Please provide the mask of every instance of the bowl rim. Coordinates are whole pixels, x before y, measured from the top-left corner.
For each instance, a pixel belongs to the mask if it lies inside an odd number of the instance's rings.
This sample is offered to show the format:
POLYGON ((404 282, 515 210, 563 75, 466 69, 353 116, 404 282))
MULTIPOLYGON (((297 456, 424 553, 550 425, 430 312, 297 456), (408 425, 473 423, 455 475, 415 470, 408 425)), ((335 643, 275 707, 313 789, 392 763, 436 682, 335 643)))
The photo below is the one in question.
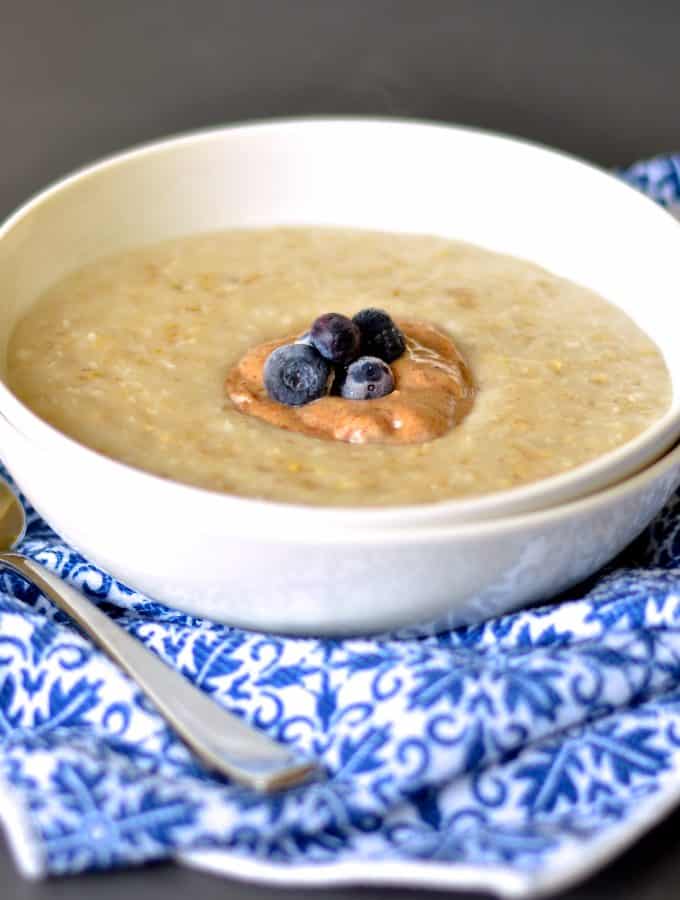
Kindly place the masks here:
MULTIPOLYGON (((453 542, 475 542, 492 535, 496 538, 530 529, 555 525, 562 521, 585 514, 592 514, 641 490, 645 485, 659 480, 676 466, 680 470, 680 440, 661 457, 634 474, 588 495, 551 507, 500 517, 460 522, 450 521, 419 528, 408 527, 373 529, 368 534, 354 529, 342 529, 337 532, 317 531, 311 535, 290 530, 259 531, 258 536, 267 541, 294 545, 323 544, 342 545, 360 542, 365 545, 436 544, 453 542)), ((128 467, 90 450, 94 456, 99 456, 106 462, 113 462, 134 474, 147 475, 142 471, 128 467)), ((180 483, 153 476, 157 482, 186 487, 180 483)), ((188 486, 188 490, 221 497, 217 492, 207 492, 188 486)), ((0 422, 13 429, 11 424, 0 414, 0 422)), ((83 446, 68 438, 78 448, 83 446)), ((680 482, 680 471, 676 477, 680 482)))
MULTIPOLYGON (((165 478, 116 460, 79 442, 45 422, 18 398, 4 381, 0 379, 0 417, 30 440, 27 429, 42 442, 54 441, 114 467, 120 472, 164 487, 178 489, 188 497, 253 511, 261 510, 265 516, 304 516, 313 530, 321 525, 338 526, 351 522, 354 528, 387 526, 394 520, 413 519, 411 527, 422 527, 417 522, 430 519, 461 525, 477 521, 487 514, 497 518, 531 513, 550 507, 550 503, 570 504, 589 490, 584 482, 618 466, 646 446, 657 443, 659 460, 680 435, 680 409, 672 410, 678 403, 678 387, 671 381, 673 398, 664 414, 631 440, 618 447, 564 472, 514 487, 463 498, 450 498, 425 503, 379 506, 326 506, 271 500, 216 491, 165 478), (550 500, 551 495, 566 493, 565 499, 550 500), (15 422, 17 415, 24 428, 15 422), (538 502, 545 497, 548 504, 538 502)), ((604 168, 564 151, 527 139, 471 126, 414 118, 363 116, 325 116, 321 115, 247 120, 178 133, 138 144, 95 160, 60 177, 35 193, 0 222, 0 242, 37 208, 72 186, 141 158, 193 143, 218 139, 233 132, 268 131, 314 127, 360 127, 415 128, 434 131, 459 132, 545 154, 605 178, 677 226, 680 245, 680 223, 664 208, 604 168)), ((604 480, 594 489, 597 494, 608 488, 612 482, 604 480)))

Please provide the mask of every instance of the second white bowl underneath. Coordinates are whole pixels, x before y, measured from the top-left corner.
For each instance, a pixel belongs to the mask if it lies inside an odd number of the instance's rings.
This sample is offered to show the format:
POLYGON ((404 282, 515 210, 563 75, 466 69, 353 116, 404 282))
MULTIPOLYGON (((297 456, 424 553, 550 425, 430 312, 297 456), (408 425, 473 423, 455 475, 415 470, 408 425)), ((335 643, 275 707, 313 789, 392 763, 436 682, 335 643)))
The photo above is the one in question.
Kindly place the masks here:
POLYGON ((476 622, 555 595, 596 570, 623 549, 649 522, 680 483, 680 446, 638 475, 589 497, 550 510, 490 521, 425 528, 321 531, 314 537, 265 523, 255 536, 251 523, 215 518, 220 507, 207 508, 201 491, 191 501, 176 508, 162 482, 154 479, 154 490, 135 493, 135 475, 94 455, 83 464, 68 465, 62 456, 58 474, 45 451, 0 419, 0 443, 19 485, 46 520, 91 560, 150 597, 195 615, 257 630, 306 635, 353 634, 409 630, 421 633, 476 622))

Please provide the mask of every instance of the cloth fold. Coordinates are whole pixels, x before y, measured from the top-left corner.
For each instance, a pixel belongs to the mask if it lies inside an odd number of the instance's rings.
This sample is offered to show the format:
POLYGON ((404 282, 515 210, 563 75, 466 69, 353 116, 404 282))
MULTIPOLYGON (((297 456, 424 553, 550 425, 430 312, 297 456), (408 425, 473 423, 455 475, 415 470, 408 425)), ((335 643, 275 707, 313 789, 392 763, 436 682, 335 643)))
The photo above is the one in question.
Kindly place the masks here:
MULTIPOLYGON (((477 887, 509 896, 533 896, 582 877, 648 828, 680 799, 680 493, 632 546, 606 570, 558 601, 471 627, 422 638, 315 640, 256 634, 198 619, 163 607, 98 570, 67 545, 31 510, 22 549, 80 588, 131 633, 224 706, 277 738, 321 759, 328 777, 281 795, 259 796, 203 770, 125 675, 92 646, 38 591, 8 572, 0 574, 0 814, 19 868, 32 877, 135 864, 166 857, 238 876, 280 883, 385 882, 444 887, 477 887)), ((680 158, 662 157, 619 174, 666 205, 680 202, 680 158)))

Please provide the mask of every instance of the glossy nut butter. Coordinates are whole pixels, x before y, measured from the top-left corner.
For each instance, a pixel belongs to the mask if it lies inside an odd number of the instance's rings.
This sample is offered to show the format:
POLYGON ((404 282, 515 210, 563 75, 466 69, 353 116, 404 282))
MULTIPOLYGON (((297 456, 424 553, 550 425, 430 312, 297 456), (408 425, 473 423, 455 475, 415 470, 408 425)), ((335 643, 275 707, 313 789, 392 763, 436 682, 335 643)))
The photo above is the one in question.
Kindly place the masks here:
POLYGON ((250 350, 229 373, 226 380, 226 390, 231 401, 242 412, 256 416, 278 427, 317 437, 362 444, 376 442, 400 444, 430 441, 441 436, 463 419, 470 409, 474 399, 474 388, 471 374, 452 340, 431 324, 415 321, 399 321, 407 340, 406 352, 390 365, 395 379, 395 390, 387 396, 373 400, 350 400, 335 396, 327 396, 302 406, 292 407, 276 402, 268 396, 263 383, 263 369, 267 358, 277 347, 294 341, 299 335, 264 343, 250 350))

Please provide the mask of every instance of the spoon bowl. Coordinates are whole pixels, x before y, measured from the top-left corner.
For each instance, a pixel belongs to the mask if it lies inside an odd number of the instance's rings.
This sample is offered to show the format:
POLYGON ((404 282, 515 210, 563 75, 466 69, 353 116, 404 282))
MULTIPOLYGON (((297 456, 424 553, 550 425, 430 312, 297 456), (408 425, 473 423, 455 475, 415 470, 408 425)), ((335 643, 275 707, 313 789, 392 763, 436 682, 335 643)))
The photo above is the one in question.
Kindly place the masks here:
POLYGON ((24 537, 26 529, 26 519, 23 507, 18 498, 10 486, 4 479, 0 478, 0 552, 12 550, 24 537))

